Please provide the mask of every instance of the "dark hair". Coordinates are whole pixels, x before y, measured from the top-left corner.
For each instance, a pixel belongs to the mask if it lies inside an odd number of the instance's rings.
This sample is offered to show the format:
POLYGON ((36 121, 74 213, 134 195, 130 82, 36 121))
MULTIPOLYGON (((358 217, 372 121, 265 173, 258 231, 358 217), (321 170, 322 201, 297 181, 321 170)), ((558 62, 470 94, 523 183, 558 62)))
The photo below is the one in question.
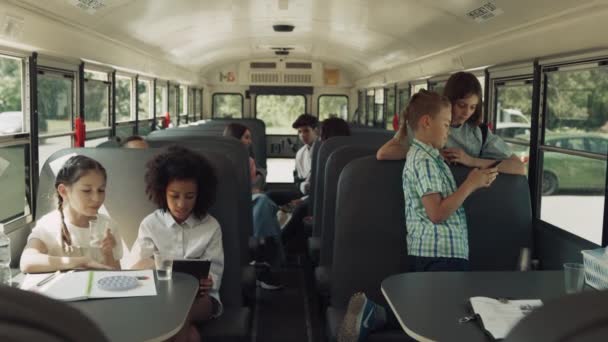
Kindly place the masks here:
MULTIPOLYGON (((406 109, 405 116, 407 124, 415 131, 418 127, 418 123, 421 117, 425 115, 429 115, 433 117, 437 116, 443 108, 450 107, 450 101, 444 96, 442 96, 435 92, 428 91, 423 89, 412 96, 406 109)), ((401 129, 405 129, 404 124, 401 129)))
POLYGON ((472 95, 478 96, 479 102, 475 110, 475 111, 467 121, 469 123, 475 126, 479 126, 483 121, 482 104, 482 88, 480 83, 476 76, 467 72, 458 72, 451 75, 448 79, 442 94, 447 97, 451 102, 453 106, 458 100, 466 98, 472 95))
POLYGON ((77 155, 68 159, 63 165, 57 174, 54 185, 57 192, 58 200, 58 207, 61 217, 61 241, 62 249, 68 254, 72 252, 72 242, 71 237, 66 225, 63 210, 63 199, 59 193, 58 188, 60 184, 67 186, 71 186, 87 173, 91 171, 96 171, 101 173, 106 181, 107 179, 107 174, 105 168, 100 163, 93 159, 82 155, 77 155))
POLYGON ((136 141, 142 141, 146 142, 146 141, 142 136, 136 135, 132 135, 120 141, 121 146, 126 146, 129 142, 136 141))
POLYGON ((318 124, 318 120, 315 116, 308 114, 301 114, 294 122, 291 126, 295 129, 299 129, 297 128, 308 126, 312 128, 316 128, 318 124))
POLYGON ((209 209, 215 201, 217 186, 217 179, 215 171, 210 162, 200 154, 181 146, 172 145, 148 161, 146 165, 147 169, 145 176, 146 190, 149 199, 162 210, 167 211, 168 207, 166 196, 166 189, 170 182, 176 180, 192 180, 196 182, 198 191, 196 201, 193 210, 193 214, 200 219, 207 215, 209 209))
POLYGON ((351 134, 350 129, 347 123, 342 118, 332 117, 325 120, 321 123, 321 141, 324 141, 332 137, 337 136, 350 136, 351 134))
POLYGON ((240 140, 247 130, 249 130, 247 126, 237 123, 229 123, 225 128, 223 134, 223 136, 230 136, 240 140))

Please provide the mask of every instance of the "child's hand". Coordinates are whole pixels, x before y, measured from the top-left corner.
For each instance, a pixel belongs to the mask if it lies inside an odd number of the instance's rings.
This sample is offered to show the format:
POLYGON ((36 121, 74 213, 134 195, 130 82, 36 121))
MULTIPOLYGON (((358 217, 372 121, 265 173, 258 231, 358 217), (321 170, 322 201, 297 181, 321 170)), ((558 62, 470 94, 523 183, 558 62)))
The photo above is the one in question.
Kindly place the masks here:
POLYGON ((441 149, 441 153, 446 160, 452 164, 458 163, 467 166, 471 167, 475 166, 474 163, 474 159, 470 156, 463 150, 459 148, 446 148, 442 150, 441 149))
POLYGON ((113 249, 116 245, 116 241, 113 235, 110 230, 111 229, 106 229, 106 231, 103 239, 101 242, 101 248, 102 254, 106 257, 112 257, 113 259, 113 249))
POLYGON ((466 181, 471 185, 474 190, 484 187, 489 187, 493 183, 496 178, 498 174, 497 168, 493 168, 483 169, 473 168, 470 172, 467 177, 466 181))
POLYGON ((212 289, 213 285, 213 280, 209 274, 208 278, 201 278, 199 281, 199 295, 202 296, 208 295, 209 291, 212 289))

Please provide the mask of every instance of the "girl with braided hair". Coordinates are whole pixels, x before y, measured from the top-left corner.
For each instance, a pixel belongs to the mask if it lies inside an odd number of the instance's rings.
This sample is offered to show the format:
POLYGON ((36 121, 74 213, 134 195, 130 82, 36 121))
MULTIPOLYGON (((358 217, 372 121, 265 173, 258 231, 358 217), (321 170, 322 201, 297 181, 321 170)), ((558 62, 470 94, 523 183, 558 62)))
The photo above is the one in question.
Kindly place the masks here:
POLYGON ((20 261, 21 270, 27 273, 46 272, 76 268, 93 269, 120 269, 119 261, 122 257, 122 245, 117 230, 111 228, 110 218, 97 212, 105 200, 105 190, 107 177, 105 169, 100 163, 86 156, 78 155, 68 159, 56 175, 55 186, 58 202, 57 209, 38 219, 34 228, 29 236, 20 261), (100 244, 100 250, 95 253, 89 248, 91 237, 89 222, 94 219, 106 224, 105 232, 100 244))

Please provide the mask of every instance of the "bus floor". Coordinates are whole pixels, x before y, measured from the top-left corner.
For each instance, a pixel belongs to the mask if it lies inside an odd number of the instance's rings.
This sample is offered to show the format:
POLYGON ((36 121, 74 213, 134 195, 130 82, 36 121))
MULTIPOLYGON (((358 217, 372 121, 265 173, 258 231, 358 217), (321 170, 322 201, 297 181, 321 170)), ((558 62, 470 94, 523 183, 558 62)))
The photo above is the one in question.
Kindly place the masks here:
POLYGON ((252 342, 312 342, 323 341, 324 331, 323 318, 312 278, 311 268, 307 260, 297 264, 289 264, 279 271, 279 278, 285 287, 280 290, 272 291, 256 288, 256 301, 252 326, 252 342))

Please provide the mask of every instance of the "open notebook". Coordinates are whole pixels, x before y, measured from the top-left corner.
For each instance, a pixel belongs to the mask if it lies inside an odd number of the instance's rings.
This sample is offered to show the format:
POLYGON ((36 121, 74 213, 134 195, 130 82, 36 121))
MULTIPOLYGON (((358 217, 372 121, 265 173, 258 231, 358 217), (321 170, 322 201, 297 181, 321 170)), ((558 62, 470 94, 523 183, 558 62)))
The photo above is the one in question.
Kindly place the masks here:
POLYGON ((110 298, 125 297, 148 296, 155 296, 157 293, 152 270, 140 270, 136 271, 81 271, 75 272, 71 271, 55 275, 49 281, 39 285, 42 281, 49 278, 54 273, 32 274, 27 274, 20 286, 21 289, 37 292, 55 299, 65 301, 72 301, 83 300, 91 298, 110 298), (137 277, 137 285, 131 289, 119 291, 110 291, 102 289, 98 284, 100 279, 112 276, 128 276, 137 277))
POLYGON ((471 297, 470 302, 475 314, 479 316, 484 329, 495 339, 503 339, 516 324, 527 314, 536 308, 542 306, 542 301, 537 299, 527 300, 502 300, 486 297, 471 297))

